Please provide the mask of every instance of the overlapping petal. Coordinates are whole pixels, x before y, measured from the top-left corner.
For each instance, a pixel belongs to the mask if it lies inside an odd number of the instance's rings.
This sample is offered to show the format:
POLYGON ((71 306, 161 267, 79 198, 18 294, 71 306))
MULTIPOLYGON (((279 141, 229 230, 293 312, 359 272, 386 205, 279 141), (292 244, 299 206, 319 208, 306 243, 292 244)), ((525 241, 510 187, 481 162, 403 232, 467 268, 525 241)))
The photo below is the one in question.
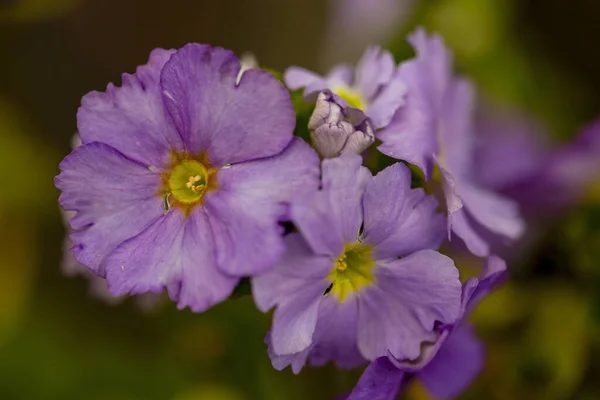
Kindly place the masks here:
POLYGON ((111 84, 108 85, 106 92, 92 92, 84 96, 77 116, 79 134, 84 145, 93 142, 103 142, 115 148, 128 157, 149 166, 162 167, 168 162, 169 150, 183 150, 183 142, 163 104, 160 83, 160 72, 175 50, 154 49, 147 64, 139 67, 134 75, 124 74, 122 87, 117 87, 111 84))
POLYGON ((272 156, 282 151, 290 142, 295 124, 295 116, 289 93, 285 88, 271 73, 257 69, 251 69, 245 72, 237 85, 236 81, 240 68, 239 61, 231 51, 198 44, 188 44, 176 52, 164 66, 161 76, 161 83, 164 102, 179 132, 184 139, 189 151, 193 153, 206 152, 213 165, 220 166, 272 156))

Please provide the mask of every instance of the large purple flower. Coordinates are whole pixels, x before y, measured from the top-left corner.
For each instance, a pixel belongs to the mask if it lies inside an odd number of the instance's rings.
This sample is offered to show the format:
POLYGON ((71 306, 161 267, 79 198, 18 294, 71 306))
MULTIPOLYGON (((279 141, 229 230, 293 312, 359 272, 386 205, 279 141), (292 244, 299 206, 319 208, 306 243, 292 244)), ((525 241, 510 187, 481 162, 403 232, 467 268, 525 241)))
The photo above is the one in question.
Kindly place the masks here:
POLYGON ((472 309, 496 287, 506 279, 506 266, 504 261, 492 255, 487 260, 480 280, 472 277, 464 284, 459 317, 455 323, 442 325, 438 329, 439 337, 435 343, 427 343, 421 356, 417 361, 400 361, 392 356, 378 358, 367 367, 354 390, 346 399, 351 400, 394 400, 405 382, 417 377, 437 399, 448 399, 456 397, 469 386, 483 368, 484 358, 484 346, 475 335, 473 328, 464 320, 472 309))
POLYGON ((423 171, 427 180, 433 177, 442 184, 451 230, 463 240, 471 252, 479 256, 490 255, 490 240, 497 237, 506 242, 514 240, 522 234, 524 226, 516 203, 476 184, 473 175, 474 140, 473 121, 474 91, 470 82, 452 76, 452 57, 439 36, 427 36, 424 30, 420 29, 408 37, 417 52, 417 57, 400 65, 398 75, 407 86, 406 104, 398 109, 389 125, 376 135, 383 141, 378 150, 389 156, 415 164, 423 171))
POLYGON ((329 89, 336 95, 336 100, 344 107, 350 107, 362 110, 371 120, 376 130, 385 126, 390 122, 395 111, 404 103, 405 85, 398 76, 396 64, 391 53, 383 50, 378 47, 372 47, 367 49, 361 60, 357 64, 355 73, 349 65, 340 65, 333 68, 327 76, 323 77, 299 67, 290 67, 285 71, 284 80, 287 86, 293 90, 304 88, 304 94, 307 99, 315 99, 318 92, 329 89))
POLYGON ((75 231, 71 236, 75 258, 106 280, 113 295, 159 292, 166 288, 180 308, 188 306, 195 311, 201 311, 228 297, 241 277, 264 271, 273 266, 284 250, 278 221, 284 216, 288 201, 297 190, 314 188, 318 183, 318 157, 303 141, 292 140, 295 118, 289 93, 270 73, 256 69, 247 70, 236 84, 240 65, 232 51, 191 43, 179 50, 153 50, 148 64, 138 68, 134 75, 123 74, 123 87, 108 86, 106 93, 92 92, 84 97, 78 113, 78 126, 82 144, 63 160, 55 185, 62 191, 59 201, 64 209, 77 212, 69 223, 75 231))
POLYGON ((410 189, 411 174, 403 164, 398 163, 384 170, 373 178, 367 169, 361 166, 361 157, 349 152, 336 158, 323 161, 322 176, 322 190, 306 192, 291 203, 290 216, 299 232, 286 235, 286 252, 274 270, 255 277, 252 281, 254 299, 262 312, 276 306, 269 338, 270 352, 274 366, 280 370, 291 363, 294 371, 299 372, 308 357, 313 365, 321 365, 334 359, 340 367, 351 367, 387 354, 392 354, 399 359, 418 359, 422 342, 435 341, 434 324, 438 321, 451 324, 458 317, 461 289, 457 271, 451 259, 436 252, 445 235, 445 217, 436 213, 437 201, 420 189, 410 189))

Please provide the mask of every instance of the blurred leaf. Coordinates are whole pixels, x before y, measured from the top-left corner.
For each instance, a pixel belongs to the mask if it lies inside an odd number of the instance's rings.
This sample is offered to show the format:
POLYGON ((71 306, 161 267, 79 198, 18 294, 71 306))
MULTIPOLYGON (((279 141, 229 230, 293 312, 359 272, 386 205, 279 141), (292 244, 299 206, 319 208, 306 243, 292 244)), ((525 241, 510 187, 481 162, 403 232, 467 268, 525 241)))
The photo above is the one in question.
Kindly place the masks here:
POLYGON ((13 4, 0 9, 0 22, 27 22, 32 21, 37 22, 47 20, 51 20, 67 13, 73 9, 79 2, 79 0, 16 0, 13 4))
POLYGON ((180 394, 176 395, 172 400, 242 400, 247 399, 242 394, 231 388, 226 386, 209 385, 204 387, 200 386, 195 388, 189 389, 180 394))
POLYGON ((31 225, 31 221, 23 220, 1 208, 0 209, 0 226, 11 226, 10 230, 2 230, 0 236, 0 347, 15 334, 21 322, 26 316, 26 309, 31 299, 35 267, 37 260, 36 242, 31 225))

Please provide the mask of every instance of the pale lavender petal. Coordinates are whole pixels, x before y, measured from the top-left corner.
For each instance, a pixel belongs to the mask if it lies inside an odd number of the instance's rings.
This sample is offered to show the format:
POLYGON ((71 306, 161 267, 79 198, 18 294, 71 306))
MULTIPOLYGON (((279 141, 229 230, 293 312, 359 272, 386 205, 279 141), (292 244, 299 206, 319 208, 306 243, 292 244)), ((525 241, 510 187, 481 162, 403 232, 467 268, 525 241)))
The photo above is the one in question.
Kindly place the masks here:
POLYGON ((436 356, 417 376, 435 397, 441 399, 451 399, 461 394, 474 380, 483 368, 485 355, 485 350, 483 345, 476 336, 472 328, 468 325, 463 325, 452 334, 439 351, 436 356))
POLYGON ((213 233, 218 266, 222 271, 235 276, 246 276, 255 274, 272 267, 284 251, 279 222, 286 217, 288 210, 288 203, 297 193, 316 191, 319 183, 319 160, 315 152, 301 139, 295 138, 287 149, 278 156, 234 165, 220 170, 217 174, 217 190, 205 194, 204 203, 213 233))
POLYGON ((374 125, 378 129, 385 128, 390 122, 398 109, 405 104, 405 96, 407 91, 407 87, 398 73, 397 72, 390 81, 373 100, 369 105, 367 109, 367 112, 374 125))
POLYGON ((273 323, 271 331, 272 351, 277 355, 287 355, 301 352, 311 345, 313 341, 313 334, 315 330, 318 317, 319 309, 320 304, 323 298, 323 294, 329 285, 329 281, 324 279, 314 284, 310 284, 306 285, 283 301, 279 303, 273 315, 273 323))
POLYGON ((266 312, 270 309, 306 287, 320 284, 334 267, 334 261, 329 257, 315 255, 299 233, 290 233, 283 238, 286 251, 273 269, 252 278, 252 292, 256 305, 261 311, 266 312))
POLYGON ((365 358, 371 360, 389 353, 397 359, 416 359, 420 353, 421 343, 426 341, 433 342, 437 337, 433 330, 435 322, 452 323, 458 318, 460 309, 461 287, 457 271, 451 259, 431 250, 423 250, 398 260, 378 264, 374 271, 377 284, 364 289, 359 300, 359 318, 358 347, 365 358))
POLYGON ((295 90, 309 87, 316 91, 320 91, 329 87, 324 78, 311 71, 298 67, 293 66, 286 69, 283 76, 285 84, 292 90, 295 90))
POLYGON ((366 361, 358 351, 357 344, 358 304, 356 299, 348 298, 344 302, 340 302, 336 297, 326 295, 321 304, 319 311, 319 317, 313 339, 313 343, 309 358, 312 366, 320 367, 333 360, 339 368, 348 369, 358 367, 366 361))
POLYGON ((270 331, 265 339, 265 343, 268 345, 267 351, 270 358, 273 366, 276 370, 280 371, 291 365, 292 370, 294 374, 298 374, 302 369, 306 363, 309 354, 312 348, 312 346, 307 347, 306 349, 298 353, 291 354, 285 355, 278 355, 273 352, 271 342, 270 331))
POLYGON ((164 66, 161 76, 164 102, 178 130, 184 139, 189 151, 195 153, 206 151, 211 163, 216 166, 221 166, 275 155, 282 151, 291 140, 295 124, 295 114, 288 91, 270 72, 256 69, 245 71, 238 86, 235 81, 240 69, 240 63, 231 51, 198 44, 188 44, 176 52, 164 66))
POLYGON ((452 232, 462 240, 470 252, 479 257, 487 257, 490 253, 490 244, 483 235, 477 224, 464 208, 462 208, 451 215, 452 232))
POLYGON ((507 268, 505 261, 497 256, 491 255, 486 260, 481 276, 477 285, 470 294, 467 299, 467 311, 473 309, 477 304, 497 287, 505 282, 508 277, 507 268))
POLYGON ((433 165, 433 155, 437 154, 439 149, 437 140, 438 118, 432 82, 418 60, 410 60, 400 65, 398 74, 408 87, 404 105, 398 109, 387 126, 378 132, 377 136, 383 143, 377 148, 383 153, 394 158, 407 161, 419 167, 424 173, 428 180, 431 176, 433 165))
POLYGON ((440 137, 441 146, 439 159, 443 165, 455 175, 463 177, 472 175, 474 144, 475 137, 473 124, 474 120, 475 92, 474 88, 471 82, 465 79, 454 79, 449 86, 443 102, 444 106, 442 107, 439 138, 440 137))
POLYGON ((158 293, 167 288, 171 298, 177 301, 179 309, 189 306, 192 311, 201 312, 229 297, 240 279, 223 274, 217 267, 214 255, 214 247, 206 214, 202 208, 196 207, 188 217, 177 208, 171 209, 166 216, 160 219, 140 234, 122 243, 107 260, 107 279, 110 291, 116 295, 128 293, 135 294, 149 292, 158 293))
POLYGON ((139 67, 134 75, 124 74, 122 88, 109 84, 105 93, 99 92, 92 92, 84 96, 77 116, 79 134, 84 145, 93 142, 102 142, 110 145, 128 157, 149 166, 162 167, 168 162, 170 149, 181 150, 183 146, 182 139, 171 121, 162 101, 160 83, 160 72, 174 50, 155 49, 151 54, 147 64, 139 67))
POLYGON ((380 259, 391 259, 401 256, 405 256, 419 250, 439 248, 446 235, 446 224, 444 215, 437 213, 438 202, 431 196, 427 196, 422 189, 411 189, 411 174, 409 170, 404 164, 397 163, 382 171, 368 184, 363 198, 364 218, 364 242, 374 246, 376 257, 380 259))
POLYGON ((371 363, 363 373, 352 393, 345 399, 350 400, 394 400, 398 394, 402 383, 403 378, 405 373, 397 368, 389 361, 387 357, 379 357, 371 363))
POLYGON ((340 256, 345 243, 354 243, 357 239, 362 220, 361 198, 365 187, 371 176, 369 171, 362 164, 362 158, 355 154, 347 153, 337 158, 324 160, 322 167, 322 191, 308 192, 303 196, 298 198, 292 203, 291 212, 292 219, 307 241, 317 254, 340 256))
POLYGON ((468 212, 477 222, 490 231, 497 234, 512 240, 516 239, 522 235, 525 229, 525 224, 519 212, 519 208, 517 203, 509 199, 488 190, 483 189, 462 180, 459 184, 459 194, 462 199, 464 207, 468 212))
POLYGON ((452 57, 439 36, 433 35, 429 37, 423 29, 419 29, 409 36, 409 41, 417 51, 417 57, 401 64, 398 71, 398 76, 407 86, 406 103, 398 109, 388 126, 377 135, 383 143, 378 149, 385 154, 395 158, 407 161, 418 166, 424 173, 427 179, 430 179, 433 166, 433 156, 439 153, 438 132, 441 115, 442 104, 451 76, 451 63, 452 57))
MULTIPOLYGON (((327 83, 329 88, 333 88, 334 86, 339 85, 349 86, 352 84, 354 72, 351 66, 345 64, 341 64, 332 68, 330 72, 327 75, 325 79, 327 83)), ((308 87, 313 89, 314 91, 315 84, 308 87)))
POLYGON ((164 211, 163 201, 157 194, 161 184, 160 174, 151 171, 143 165, 129 159, 110 146, 97 142, 78 147, 62 161, 59 167, 62 172, 55 179, 56 186, 62 191, 58 201, 64 210, 78 212, 70 221, 71 226, 75 231, 70 237, 74 244, 72 250, 76 259, 99 275, 104 275, 104 260, 123 241, 136 235, 163 215, 164 211))
POLYGON ((383 85, 386 85, 392 78, 396 70, 396 65, 393 57, 391 53, 376 46, 367 48, 367 49, 357 64, 356 69, 354 85, 364 98, 369 100, 373 99, 383 85))

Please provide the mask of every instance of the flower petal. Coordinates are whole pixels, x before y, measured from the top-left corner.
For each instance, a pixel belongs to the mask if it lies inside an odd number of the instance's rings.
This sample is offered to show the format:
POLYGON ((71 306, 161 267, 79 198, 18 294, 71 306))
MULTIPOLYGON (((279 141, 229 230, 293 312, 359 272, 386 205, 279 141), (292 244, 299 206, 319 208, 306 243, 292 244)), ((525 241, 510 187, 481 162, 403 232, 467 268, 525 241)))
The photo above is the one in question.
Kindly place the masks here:
POLYGON ((395 61, 392 55, 389 51, 384 50, 377 46, 373 46, 366 49, 366 50, 356 67, 356 76, 354 84, 365 98, 370 100, 374 98, 377 93, 382 86, 387 84, 392 78, 396 69, 395 61))
POLYGON ((357 344, 358 304, 355 299, 347 299, 343 302, 339 302, 338 299, 332 296, 325 296, 320 306, 318 320, 315 332, 313 336, 313 343, 309 358, 312 366, 318 367, 323 366, 333 360, 339 368, 348 369, 358 367, 366 361, 358 351, 357 344))
POLYGON ((285 218, 288 209, 287 204, 297 192, 317 190, 319 175, 319 159, 315 152, 299 138, 295 138, 287 149, 278 156, 235 165, 222 169, 217 173, 218 189, 205 195, 204 203, 213 233, 215 242, 217 262, 223 272, 236 276, 246 276, 258 273, 272 267, 283 253, 282 230, 278 223, 285 218))
POLYGON ((177 301, 180 309, 189 306, 192 311, 201 312, 229 297, 240 279, 223 274, 216 266, 214 251, 208 220, 202 208, 195 208, 189 216, 185 216, 179 209, 175 208, 140 234, 124 242, 107 260, 107 279, 110 291, 116 295, 128 293, 133 294, 148 292, 158 293, 167 288, 172 299, 177 301))
POLYGON ((271 73, 256 69, 250 69, 244 73, 238 86, 236 81, 240 68, 239 61, 231 51, 198 44, 188 44, 176 52, 164 66, 161 76, 164 102, 179 131, 183 137, 190 151, 194 153, 206 151, 212 164, 220 166, 276 155, 284 149, 291 140, 295 124, 295 114, 288 91, 271 73))
POLYGON ((390 122, 398 109, 405 104, 405 96, 408 88, 398 74, 395 74, 393 78, 389 82, 373 100, 369 105, 367 111, 366 111, 376 129, 385 128, 390 122))
POLYGON ((122 88, 109 84, 105 93, 99 92, 92 92, 84 96, 77 115, 79 133, 83 144, 94 142, 103 142, 115 148, 128 157, 149 166, 162 167, 168 162, 169 150, 179 150, 183 148, 182 138, 175 128, 163 104, 159 79, 162 68, 174 51, 170 50, 156 49, 151 53, 148 64, 139 67, 134 75, 124 74, 122 88))
POLYGON ((437 201, 431 196, 427 196, 422 189, 411 189, 411 175, 409 169, 401 163, 397 163, 382 171, 368 184, 363 198, 364 218, 364 242, 375 246, 376 257, 380 259, 389 259, 407 255, 422 249, 438 249, 446 234, 444 215, 437 213, 437 201))
POLYGON ((417 375, 425 386, 437 399, 451 399, 461 394, 472 382, 483 368, 485 355, 484 346, 475 335, 473 329, 468 325, 461 325, 448 339, 440 349, 433 360, 417 375))
POLYGON ((160 185, 160 175, 152 172, 142 165, 129 159, 110 146, 102 143, 95 142, 77 148, 60 163, 61 173, 55 179, 56 186, 62 191, 58 201, 65 210, 78 212, 70 221, 71 226, 75 231, 70 237, 74 244, 72 250, 77 261, 91 269, 99 275, 104 275, 104 260, 123 241, 136 235, 159 218, 164 212, 163 200, 157 195, 160 185))
POLYGON ((427 341, 433 342, 437 337, 433 330, 435 321, 452 324, 458 317, 461 298, 461 286, 458 276, 458 272, 451 259, 431 250, 423 250, 398 260, 386 263, 379 263, 374 271, 377 284, 364 289, 360 294, 358 344, 362 355, 371 360, 389 353, 397 359, 415 359, 419 356, 421 343, 427 341))
POLYGON ((370 364, 361 376, 356 386, 346 400, 393 400, 397 398, 404 375, 404 372, 398 369, 389 361, 387 357, 379 357, 370 364))
POLYGON ((357 239, 362 220, 361 198, 366 184, 370 177, 369 171, 362 166, 362 158, 355 154, 347 153, 337 158, 324 160, 322 167, 322 190, 307 193, 303 196, 299 197, 292 203, 291 212, 292 219, 315 253, 324 255, 337 256, 341 254, 345 243, 354 243, 357 239))
POLYGON ((261 311, 266 312, 270 309, 306 287, 317 284, 325 279, 326 275, 333 269, 334 263, 331 258, 315 255, 299 233, 291 233, 283 238, 286 251, 273 269, 252 278, 252 292, 256 305, 261 311))
POLYGON ((284 73, 284 83, 292 90, 297 90, 303 88, 313 88, 313 91, 320 91, 327 88, 328 86, 324 78, 311 71, 298 67, 293 66, 286 69, 284 73))

